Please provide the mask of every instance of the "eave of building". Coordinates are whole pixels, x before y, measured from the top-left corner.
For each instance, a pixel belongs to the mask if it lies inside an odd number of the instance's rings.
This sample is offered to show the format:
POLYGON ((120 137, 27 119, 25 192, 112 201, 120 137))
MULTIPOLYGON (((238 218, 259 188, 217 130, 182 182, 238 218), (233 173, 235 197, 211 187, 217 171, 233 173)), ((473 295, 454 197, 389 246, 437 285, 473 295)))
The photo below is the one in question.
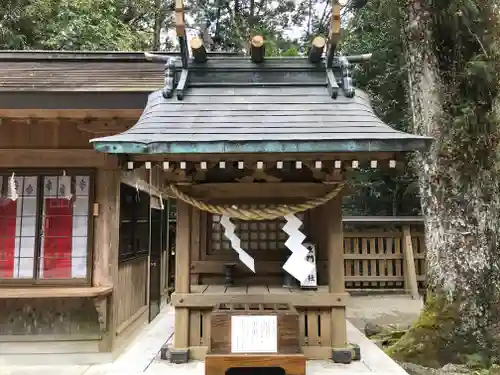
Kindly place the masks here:
POLYGON ((377 152, 398 152, 425 151, 429 148, 430 139, 423 138, 403 141, 399 140, 360 140, 302 141, 258 141, 236 142, 221 141, 217 142, 162 142, 145 144, 138 142, 112 142, 95 140, 93 144, 96 151, 114 154, 145 154, 149 155, 162 154, 201 154, 224 153, 314 153, 377 152))

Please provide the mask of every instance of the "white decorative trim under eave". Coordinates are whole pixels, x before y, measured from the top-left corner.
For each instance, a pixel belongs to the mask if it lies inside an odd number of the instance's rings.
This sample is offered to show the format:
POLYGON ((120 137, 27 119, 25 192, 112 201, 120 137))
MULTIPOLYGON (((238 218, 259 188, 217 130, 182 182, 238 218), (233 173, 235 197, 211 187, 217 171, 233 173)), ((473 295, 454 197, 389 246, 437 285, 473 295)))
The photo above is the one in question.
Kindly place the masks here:
MULTIPOLYGON (((225 169, 229 167, 236 168, 240 170, 247 168, 253 168, 257 170, 263 170, 266 168, 275 168, 279 170, 284 169, 286 164, 286 169, 290 169, 301 170, 306 165, 313 169, 320 170, 324 168, 328 168, 341 169, 345 166, 352 169, 369 168, 374 169, 385 165, 392 169, 396 168, 397 160, 380 161, 378 160, 362 161, 355 160, 343 160, 325 161, 315 160, 311 166, 311 161, 300 161, 302 160, 268 162, 258 161, 252 164, 241 161, 234 161, 228 160, 224 161, 220 161, 216 164, 221 169, 225 169)), ((208 170, 209 166, 209 162, 205 161, 196 162, 184 161, 165 161, 159 162, 149 161, 141 162, 127 161, 126 166, 127 171, 144 166, 148 170, 152 169, 155 165, 162 166, 163 170, 168 170, 178 168, 182 170, 188 169, 188 165, 193 166, 202 170, 208 170)))

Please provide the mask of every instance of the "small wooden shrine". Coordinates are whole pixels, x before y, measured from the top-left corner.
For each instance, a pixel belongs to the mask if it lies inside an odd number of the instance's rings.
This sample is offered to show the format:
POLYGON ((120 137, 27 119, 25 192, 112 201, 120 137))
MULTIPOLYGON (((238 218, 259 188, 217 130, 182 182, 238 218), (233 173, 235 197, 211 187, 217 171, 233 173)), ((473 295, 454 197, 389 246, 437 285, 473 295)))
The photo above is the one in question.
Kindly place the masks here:
POLYGON ((370 55, 342 56, 335 53, 340 29, 340 8, 336 3, 329 39, 315 37, 309 56, 293 58, 265 58, 265 42, 261 36, 255 36, 249 44, 250 56, 209 55, 200 39, 194 38, 188 47, 184 28, 182 1, 176 1, 177 30, 182 56, 146 54, 148 59, 165 63, 164 88, 151 93, 142 115, 134 126, 122 133, 90 140, 95 150, 119 156, 124 170, 160 168, 165 185, 164 193, 177 200, 175 287, 171 302, 175 308, 175 335, 169 358, 174 362, 205 358, 213 348, 215 334, 211 317, 217 304, 287 304, 298 312, 298 336, 301 352, 308 359, 340 358, 349 347, 346 337, 345 309, 348 297, 344 287, 342 201, 348 174, 352 170, 374 168, 398 168, 405 152, 428 149, 430 139, 394 130, 375 116, 366 94, 352 86, 351 67, 368 59, 370 55), (290 277, 302 284, 312 284, 314 289, 300 288, 290 277), (315 264, 305 260, 309 256, 314 258, 315 264), (317 277, 311 283, 311 272, 317 277))

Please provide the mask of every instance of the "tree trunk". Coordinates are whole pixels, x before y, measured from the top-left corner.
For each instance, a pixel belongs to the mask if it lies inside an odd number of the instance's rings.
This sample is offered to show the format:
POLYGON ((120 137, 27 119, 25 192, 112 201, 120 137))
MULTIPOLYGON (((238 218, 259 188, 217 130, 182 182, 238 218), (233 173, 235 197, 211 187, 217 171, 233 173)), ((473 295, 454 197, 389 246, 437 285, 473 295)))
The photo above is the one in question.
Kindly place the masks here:
POLYGON ((468 356, 473 355, 489 365, 498 355, 499 332, 500 256, 499 250, 500 226, 499 130, 500 126, 497 110, 500 64, 498 54, 499 23, 493 0, 470 0, 466 3, 475 7, 464 6, 464 1, 443 1, 409 0, 407 27, 405 31, 406 55, 410 68, 410 99, 416 133, 436 137, 430 152, 415 155, 415 164, 419 175, 422 209, 426 224, 427 276, 430 297, 417 323, 389 352, 396 359, 433 367, 452 362, 458 363, 467 361, 468 356))

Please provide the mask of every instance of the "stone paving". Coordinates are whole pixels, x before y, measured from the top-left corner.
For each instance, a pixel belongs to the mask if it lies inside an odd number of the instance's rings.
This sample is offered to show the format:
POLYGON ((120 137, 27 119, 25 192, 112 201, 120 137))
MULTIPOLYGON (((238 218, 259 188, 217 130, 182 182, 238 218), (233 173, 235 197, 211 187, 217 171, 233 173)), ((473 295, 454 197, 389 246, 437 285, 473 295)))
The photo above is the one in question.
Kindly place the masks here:
MULTIPOLYGON (((194 361, 184 365, 175 365, 159 359, 159 348, 164 344, 166 336, 172 338, 174 326, 174 315, 172 309, 165 308, 153 322, 144 329, 115 361, 110 364, 77 366, 71 365, 49 366, 51 365, 19 366, 8 365, 0 359, 0 375, 136 375, 140 374, 155 375, 204 375, 204 369, 203 362, 194 361)), ((343 375, 351 374, 358 375, 406 375, 408 374, 360 332, 366 322, 370 322, 378 324, 393 323, 395 318, 402 320, 401 324, 410 324, 418 315, 421 305, 421 301, 413 301, 406 296, 368 296, 364 297, 353 297, 348 312, 348 318, 355 323, 348 322, 348 340, 361 346, 362 360, 348 365, 335 364, 329 361, 308 361, 307 368, 307 375, 324 375, 328 374, 343 375)))

